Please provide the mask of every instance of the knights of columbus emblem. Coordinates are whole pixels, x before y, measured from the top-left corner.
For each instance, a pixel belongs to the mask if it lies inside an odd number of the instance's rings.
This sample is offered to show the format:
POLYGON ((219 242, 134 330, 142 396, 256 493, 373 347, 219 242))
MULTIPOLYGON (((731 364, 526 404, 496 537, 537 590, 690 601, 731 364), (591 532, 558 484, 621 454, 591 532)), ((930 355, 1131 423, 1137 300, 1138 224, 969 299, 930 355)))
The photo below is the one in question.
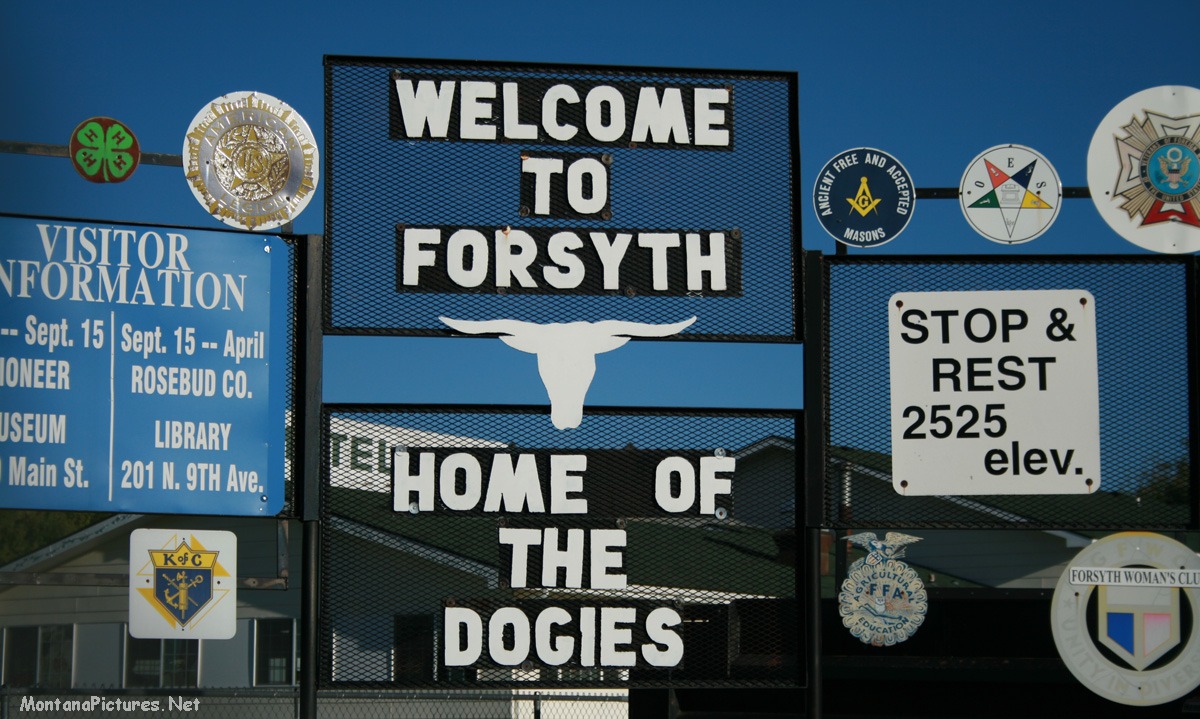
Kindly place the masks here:
POLYGON ((851 564, 839 594, 839 614, 852 635, 873 646, 890 646, 904 641, 913 635, 924 621, 927 610, 927 592, 917 572, 899 559, 905 555, 905 547, 921 538, 896 532, 888 532, 883 540, 879 540, 873 532, 850 535, 846 540, 863 548, 868 554, 851 564))
POLYGON ((236 634, 237 574, 237 538, 233 532, 210 530, 187 531, 172 529, 138 528, 130 534, 129 632, 136 638, 173 638, 228 639, 236 634))
POLYGON ((164 611, 180 625, 186 625, 212 599, 213 573, 218 554, 214 551, 194 550, 189 547, 187 541, 183 539, 175 549, 153 550, 149 552, 154 570, 154 599, 160 611, 164 611))

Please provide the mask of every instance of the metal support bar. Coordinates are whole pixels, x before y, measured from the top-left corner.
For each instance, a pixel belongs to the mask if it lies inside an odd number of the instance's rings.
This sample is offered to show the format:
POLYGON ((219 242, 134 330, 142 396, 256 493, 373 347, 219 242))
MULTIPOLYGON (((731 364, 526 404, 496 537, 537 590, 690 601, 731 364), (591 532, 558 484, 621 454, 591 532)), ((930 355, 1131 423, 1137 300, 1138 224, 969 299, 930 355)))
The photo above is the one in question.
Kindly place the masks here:
POLYGON ((321 236, 312 235, 307 238, 302 254, 303 261, 300 273, 304 283, 299 290, 303 325, 298 328, 297 336, 302 348, 299 359, 298 375, 303 378, 299 389, 300 405, 298 409, 299 425, 295 434, 295 458, 300 469, 298 516, 302 519, 303 534, 301 600, 300 690, 297 712, 299 719, 317 719, 317 684, 319 676, 320 638, 318 633, 320 597, 320 502, 322 459, 322 360, 323 302, 324 290, 323 245, 321 236))
MULTIPOLYGON (((11 154, 19 154, 49 157, 69 158, 69 147, 65 145, 0 140, 0 152, 11 154)), ((139 164, 183 167, 182 154, 157 153, 141 152, 139 164)))
MULTIPOLYGON (((129 573, 52 572, 0 572, 0 586, 26 585, 41 586, 80 586, 129 587, 129 573)), ((238 587, 242 589, 259 590, 286 590, 288 586, 287 576, 282 577, 238 577, 238 587)))
POLYGON ((821 529, 817 527, 806 528, 808 548, 808 570, 806 579, 808 583, 808 629, 809 635, 807 644, 809 671, 807 687, 807 719, 821 719, 823 710, 823 688, 821 600, 821 577, 820 566, 823 552, 821 545, 821 529))
POLYGON ((823 699, 822 691, 821 606, 821 528, 823 524, 826 489, 826 432, 825 415, 827 399, 824 382, 825 320, 823 313, 823 300, 825 291, 824 270, 821 252, 808 252, 805 257, 804 272, 805 303, 804 312, 805 329, 804 434, 805 439, 804 466, 800 467, 805 508, 802 531, 798 526, 797 539, 803 537, 807 542, 809 571, 805 574, 808 628, 807 657, 808 673, 806 707, 808 719, 821 719, 823 699))
POLYGON ((299 683, 300 689, 297 716, 301 719, 317 719, 317 693, 319 649, 319 637, 317 629, 319 617, 319 567, 320 523, 316 521, 303 521, 303 566, 301 593, 301 617, 300 672, 299 683))
MULTIPOLYGON (((945 188, 926 187, 915 189, 917 199, 958 199, 960 190, 956 187, 945 188)), ((1085 187, 1062 187, 1063 198, 1072 199, 1089 198, 1091 197, 1089 188, 1085 187)))

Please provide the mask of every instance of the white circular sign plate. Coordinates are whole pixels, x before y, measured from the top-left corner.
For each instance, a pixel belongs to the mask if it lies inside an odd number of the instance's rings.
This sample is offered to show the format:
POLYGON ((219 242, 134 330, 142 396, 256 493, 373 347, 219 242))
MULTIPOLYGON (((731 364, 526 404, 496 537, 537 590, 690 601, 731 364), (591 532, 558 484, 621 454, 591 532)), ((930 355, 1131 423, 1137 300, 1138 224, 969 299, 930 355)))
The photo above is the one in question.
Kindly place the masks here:
POLYGON ((1062 186, 1058 173, 1048 160, 1032 148, 1011 144, 992 147, 979 154, 968 166, 961 180, 959 190, 960 206, 968 222, 977 232, 993 242, 1004 244, 1018 244, 1030 241, 1040 236, 1053 224, 1061 208, 1062 186))
POLYGON ((1108 113, 1095 132, 1088 153, 1087 178, 1091 196, 1100 214, 1117 233, 1140 248, 1162 253, 1192 253, 1200 250, 1200 90, 1184 86, 1162 86, 1141 91, 1122 101, 1108 113))
POLYGON ((1195 551, 1170 538, 1147 532, 1126 532, 1105 537, 1083 549, 1070 563, 1058 581, 1053 595, 1051 613, 1053 637, 1062 660, 1075 677, 1091 691, 1111 701, 1134 706, 1159 705, 1185 696, 1200 684, 1200 585, 1200 560, 1195 551), (1190 614, 1191 632, 1183 634, 1185 612, 1190 614))

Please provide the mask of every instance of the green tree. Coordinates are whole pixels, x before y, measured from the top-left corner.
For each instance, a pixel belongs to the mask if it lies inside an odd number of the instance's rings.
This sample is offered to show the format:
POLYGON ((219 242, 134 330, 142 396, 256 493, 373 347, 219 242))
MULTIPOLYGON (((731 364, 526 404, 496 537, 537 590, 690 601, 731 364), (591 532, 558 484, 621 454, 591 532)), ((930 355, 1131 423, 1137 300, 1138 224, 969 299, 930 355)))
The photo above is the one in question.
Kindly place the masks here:
POLYGON ((0 566, 4 565, 51 544, 110 516, 106 513, 23 510, 0 510, 0 566))

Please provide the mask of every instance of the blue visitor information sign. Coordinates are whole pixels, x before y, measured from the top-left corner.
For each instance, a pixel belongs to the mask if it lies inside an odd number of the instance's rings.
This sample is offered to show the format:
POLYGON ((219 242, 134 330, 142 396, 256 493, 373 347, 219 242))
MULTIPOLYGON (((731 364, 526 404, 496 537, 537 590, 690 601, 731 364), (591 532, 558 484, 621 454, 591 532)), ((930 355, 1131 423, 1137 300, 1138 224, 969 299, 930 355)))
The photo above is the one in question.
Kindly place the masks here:
POLYGON ((0 507, 174 514, 273 515, 281 510, 284 497, 284 449, 289 278, 289 251, 278 236, 77 221, 0 216, 0 507))

